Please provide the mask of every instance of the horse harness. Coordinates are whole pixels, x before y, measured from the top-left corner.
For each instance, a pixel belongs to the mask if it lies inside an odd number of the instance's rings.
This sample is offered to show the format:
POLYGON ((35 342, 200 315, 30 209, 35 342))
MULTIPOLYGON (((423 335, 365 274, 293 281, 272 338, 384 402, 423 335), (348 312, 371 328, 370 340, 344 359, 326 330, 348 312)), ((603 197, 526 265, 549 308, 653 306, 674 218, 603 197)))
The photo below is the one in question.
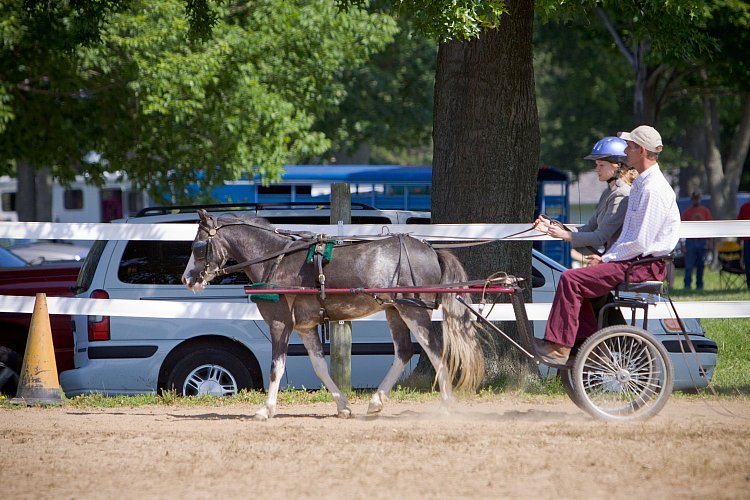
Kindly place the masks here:
MULTIPOLYGON (((324 265, 332 260, 336 242, 325 235, 308 232, 296 232, 263 226, 247 221, 238 221, 209 227, 202 223, 198 226, 208 234, 206 240, 192 243, 192 252, 206 262, 200 277, 204 282, 210 273, 221 276, 233 273, 255 264, 275 259, 274 263, 265 273, 259 285, 272 283, 277 269, 285 255, 306 249, 308 250, 307 263, 312 263, 314 269, 317 273, 316 280, 320 293, 316 296, 320 304, 320 323, 323 335, 328 335, 329 319, 325 303, 326 295, 326 277, 324 271, 324 265), (232 225, 248 225, 289 237, 289 239, 283 248, 260 257, 211 271, 209 266, 215 252, 213 240, 219 229, 232 225)), ((383 306, 391 304, 401 304, 431 309, 436 309, 439 305, 438 301, 426 301, 413 297, 396 297, 387 300, 372 294, 373 299, 383 306)), ((397 234, 400 245, 400 254, 394 277, 395 282, 399 281, 402 263, 406 263, 410 273, 411 284, 416 286, 416 281, 410 261, 408 249, 404 240, 405 234, 397 234)), ((355 241, 361 243, 369 240, 356 237, 355 241)))

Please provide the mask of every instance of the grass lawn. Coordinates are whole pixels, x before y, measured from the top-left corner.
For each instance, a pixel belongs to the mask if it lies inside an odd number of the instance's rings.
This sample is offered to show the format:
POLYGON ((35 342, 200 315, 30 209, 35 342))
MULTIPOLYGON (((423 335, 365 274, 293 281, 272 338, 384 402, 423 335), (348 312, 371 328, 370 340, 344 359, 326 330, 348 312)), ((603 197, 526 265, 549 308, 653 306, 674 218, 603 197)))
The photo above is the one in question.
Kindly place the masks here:
MULTIPOLYGON (((708 337, 716 341, 719 347, 718 362, 713 381, 716 392, 723 396, 746 398, 750 396, 750 318, 731 319, 701 319, 702 324, 708 337)), ((76 407, 103 407, 136 406, 152 404, 176 404, 182 406, 209 404, 219 405, 245 403, 260 405, 266 395, 256 391, 247 392, 243 391, 239 396, 227 399, 212 397, 192 398, 179 398, 172 392, 156 395, 105 397, 100 395, 80 396, 70 399, 69 404, 76 407)), ((683 269, 676 269, 674 277, 674 285, 669 292, 674 301, 750 301, 750 290, 743 286, 724 290, 720 285, 719 272, 706 270, 704 277, 704 290, 685 290, 683 286, 683 269)), ((511 392, 523 398, 542 398, 550 396, 560 397, 565 395, 558 379, 536 379, 521 389, 510 389, 506 387, 489 387, 480 391, 478 397, 495 397, 498 393, 511 392)), ((281 391, 278 398, 281 404, 307 403, 325 401, 332 401, 330 394, 324 389, 317 391, 281 391)), ((440 395, 434 392, 397 387, 390 396, 395 400, 424 400, 437 399, 440 395)), ((353 402, 364 403, 371 397, 371 390, 357 390, 349 395, 353 402)), ((14 407, 5 399, 0 397, 0 407, 14 407)))
MULTIPOLYGON (((737 318, 735 319, 702 319, 701 322, 705 329, 707 336, 717 342, 719 350, 717 367, 713 381, 714 385, 719 392, 726 394, 738 394, 750 395, 750 318, 737 318)), ((718 271, 706 270, 704 274, 704 290, 685 290, 683 283, 684 274, 682 269, 676 269, 674 279, 674 285, 670 293, 673 299, 677 301, 750 301, 750 291, 742 280, 736 288, 722 289, 718 271)))

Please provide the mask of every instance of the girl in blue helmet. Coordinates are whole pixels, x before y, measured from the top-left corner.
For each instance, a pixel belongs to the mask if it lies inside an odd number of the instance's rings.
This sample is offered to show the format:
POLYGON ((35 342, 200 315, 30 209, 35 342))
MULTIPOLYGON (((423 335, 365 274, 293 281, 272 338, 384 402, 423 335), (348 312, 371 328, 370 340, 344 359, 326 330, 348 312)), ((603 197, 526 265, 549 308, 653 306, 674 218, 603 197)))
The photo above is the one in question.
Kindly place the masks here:
POLYGON ((574 248, 581 249, 588 254, 595 252, 603 253, 614 243, 620 234, 627 207, 630 186, 637 175, 636 171, 627 166, 625 150, 627 143, 618 137, 605 137, 595 144, 590 154, 583 158, 595 161, 595 171, 600 181, 608 183, 597 204, 595 212, 586 224, 577 228, 567 228, 541 218, 535 221, 535 228, 552 236, 571 243, 574 248))

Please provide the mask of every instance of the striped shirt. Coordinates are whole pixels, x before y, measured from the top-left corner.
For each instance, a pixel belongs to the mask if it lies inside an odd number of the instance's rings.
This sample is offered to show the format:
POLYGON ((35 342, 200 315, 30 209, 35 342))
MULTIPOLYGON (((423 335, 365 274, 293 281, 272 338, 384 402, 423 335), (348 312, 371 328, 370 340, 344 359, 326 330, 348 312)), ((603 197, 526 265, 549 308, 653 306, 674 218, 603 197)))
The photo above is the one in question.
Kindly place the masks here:
POLYGON ((604 262, 630 260, 640 256, 663 256, 672 252, 679 240, 680 213, 677 205, 674 191, 660 170, 657 163, 638 175, 631 188, 628 206, 620 236, 610 249, 602 258, 604 262))

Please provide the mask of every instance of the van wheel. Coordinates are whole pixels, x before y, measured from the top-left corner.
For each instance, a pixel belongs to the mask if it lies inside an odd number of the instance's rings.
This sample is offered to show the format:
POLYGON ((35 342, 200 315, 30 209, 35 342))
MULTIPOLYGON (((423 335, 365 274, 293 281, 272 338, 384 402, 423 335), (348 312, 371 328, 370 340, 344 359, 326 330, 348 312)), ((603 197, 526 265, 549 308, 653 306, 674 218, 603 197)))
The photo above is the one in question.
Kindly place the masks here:
POLYGON ((16 397, 22 365, 22 357, 14 351, 6 347, 0 347, 0 395, 16 397))
POLYGON ((235 395, 242 389, 250 390, 255 387, 250 371, 240 358, 231 352, 221 347, 208 347, 193 351, 183 357, 175 365, 169 374, 167 380, 167 388, 174 389, 180 396, 200 396, 204 395, 223 396, 235 395))

